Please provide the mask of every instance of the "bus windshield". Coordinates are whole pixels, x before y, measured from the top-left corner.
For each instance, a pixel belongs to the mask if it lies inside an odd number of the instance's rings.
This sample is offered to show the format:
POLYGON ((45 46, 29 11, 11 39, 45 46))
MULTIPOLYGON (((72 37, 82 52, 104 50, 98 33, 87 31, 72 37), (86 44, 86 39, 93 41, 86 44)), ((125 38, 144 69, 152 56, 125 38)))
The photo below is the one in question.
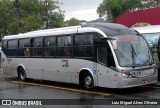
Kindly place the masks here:
POLYGON ((134 35, 122 35, 124 36, 120 35, 122 36, 118 36, 117 45, 117 49, 115 49, 115 50, 119 64, 121 65, 119 66, 126 67, 135 67, 148 65, 153 63, 151 54, 146 42, 142 37, 134 35))

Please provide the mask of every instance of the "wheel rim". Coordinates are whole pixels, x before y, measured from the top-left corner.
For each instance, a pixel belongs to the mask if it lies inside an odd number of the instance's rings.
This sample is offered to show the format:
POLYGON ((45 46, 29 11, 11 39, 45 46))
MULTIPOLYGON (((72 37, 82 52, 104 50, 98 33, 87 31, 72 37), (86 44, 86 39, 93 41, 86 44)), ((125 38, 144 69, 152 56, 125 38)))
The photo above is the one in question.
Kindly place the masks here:
POLYGON ((90 88, 92 84, 92 78, 89 76, 88 75, 85 79, 85 86, 88 88, 90 88))
POLYGON ((20 76, 21 80, 22 80, 26 79, 24 77, 24 72, 21 72, 20 76))
POLYGON ((23 81, 24 81, 26 76, 25 77, 25 73, 23 69, 21 67, 20 72, 20 80, 23 81))

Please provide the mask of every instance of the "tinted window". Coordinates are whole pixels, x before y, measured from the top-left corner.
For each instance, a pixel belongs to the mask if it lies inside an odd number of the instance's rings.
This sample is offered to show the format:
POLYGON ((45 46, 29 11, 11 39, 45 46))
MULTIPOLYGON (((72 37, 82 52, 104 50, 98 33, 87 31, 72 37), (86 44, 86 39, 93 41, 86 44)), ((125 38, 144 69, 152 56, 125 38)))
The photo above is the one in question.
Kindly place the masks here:
POLYGON ((51 57, 55 56, 55 51, 56 47, 55 49, 56 43, 56 38, 54 37, 46 37, 48 38, 44 38, 44 56, 47 57, 51 57))
POLYGON ((104 64, 107 65, 107 51, 106 47, 99 47, 98 50, 98 58, 97 58, 99 62, 104 64))
POLYGON ((71 46, 72 44, 72 37, 70 36, 66 36, 64 37, 58 37, 58 46, 71 46))
POLYGON ((48 38, 44 38, 44 46, 46 47, 55 46, 56 45, 56 41, 55 37, 46 37, 48 38))
POLYGON ((12 48, 17 49, 18 45, 17 40, 9 40, 8 43, 8 48, 12 48))
POLYGON ((30 39, 22 39, 20 40, 19 41, 19 48, 30 47, 30 39))
POLYGON ((93 43, 93 35, 91 34, 85 34, 81 35, 76 35, 75 38, 75 45, 92 45, 93 43))
POLYGON ((32 47, 42 47, 43 45, 43 39, 41 38, 34 38, 33 40, 32 38, 31 44, 32 42, 32 47))
POLYGON ((10 56, 17 56, 18 49, 18 45, 17 40, 9 40, 8 42, 8 46, 7 55, 10 56))
POLYGON ((42 52, 43 40, 42 38, 35 38, 31 40, 31 46, 32 44, 31 51, 31 56, 42 56, 42 52))
POLYGON ((57 47, 57 56, 71 57, 72 57, 72 49, 73 51, 72 42, 72 37, 70 36, 64 36, 62 37, 58 37, 57 42, 58 40, 57 47))
POLYGON ((30 55, 30 47, 29 49, 30 45, 30 39, 23 39, 19 40, 19 49, 18 53, 19 51, 19 56, 29 57, 30 55))
POLYGON ((91 34, 82 34, 80 35, 76 35, 75 38, 74 55, 76 57, 92 57, 93 55, 93 35, 91 34))
POLYGON ((75 47, 74 50, 74 56, 79 57, 92 57, 93 56, 92 47, 93 46, 78 46, 80 47, 75 47))
POLYGON ((7 51, 7 41, 3 41, 2 44, 2 50, 6 55, 7 51))

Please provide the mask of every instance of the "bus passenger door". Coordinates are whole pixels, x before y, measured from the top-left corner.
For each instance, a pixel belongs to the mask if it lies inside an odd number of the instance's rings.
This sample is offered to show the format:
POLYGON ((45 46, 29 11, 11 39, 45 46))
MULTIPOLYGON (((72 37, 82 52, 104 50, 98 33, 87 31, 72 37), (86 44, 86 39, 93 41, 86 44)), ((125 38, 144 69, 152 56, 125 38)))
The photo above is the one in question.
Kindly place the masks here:
POLYGON ((107 59, 108 51, 107 52, 107 47, 98 47, 97 50, 97 73, 98 79, 97 83, 98 81, 98 86, 103 87, 110 87, 111 85, 111 81, 109 68, 107 66, 107 61, 110 59, 107 59))

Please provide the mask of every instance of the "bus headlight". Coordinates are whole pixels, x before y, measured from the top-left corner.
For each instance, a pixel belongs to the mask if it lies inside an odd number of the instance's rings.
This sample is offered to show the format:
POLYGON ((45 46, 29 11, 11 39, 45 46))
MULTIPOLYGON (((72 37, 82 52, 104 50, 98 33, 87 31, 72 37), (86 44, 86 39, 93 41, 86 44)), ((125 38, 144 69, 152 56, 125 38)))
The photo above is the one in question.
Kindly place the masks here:
POLYGON ((128 72, 122 71, 122 76, 126 78, 130 77, 130 72, 128 72))

